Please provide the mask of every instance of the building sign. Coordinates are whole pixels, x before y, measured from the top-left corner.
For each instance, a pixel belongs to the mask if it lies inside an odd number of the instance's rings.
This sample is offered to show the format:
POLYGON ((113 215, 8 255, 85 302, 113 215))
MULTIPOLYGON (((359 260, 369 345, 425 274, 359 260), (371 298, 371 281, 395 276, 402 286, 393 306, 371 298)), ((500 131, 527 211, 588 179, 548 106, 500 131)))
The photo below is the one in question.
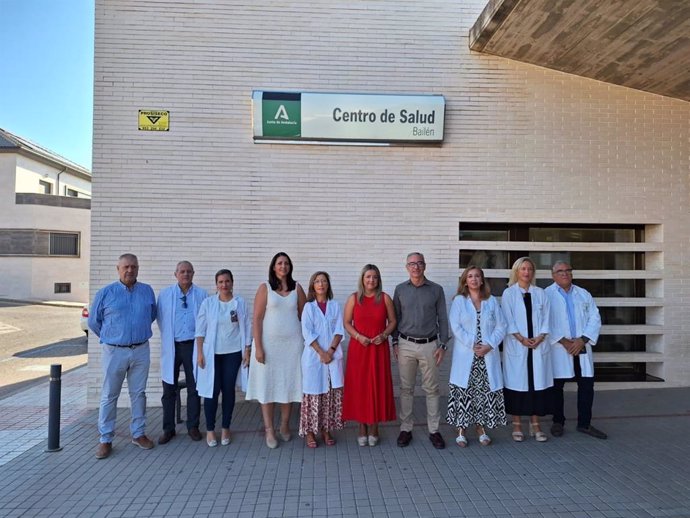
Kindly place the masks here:
POLYGON ((252 96, 254 141, 276 140, 291 141, 333 141, 363 143, 386 143, 403 142, 438 143, 443 140, 445 101, 442 95, 400 95, 354 94, 275 92, 254 91, 252 96))
POLYGON ((139 110, 138 115, 138 129, 142 131, 169 131, 169 111, 153 110, 139 110))

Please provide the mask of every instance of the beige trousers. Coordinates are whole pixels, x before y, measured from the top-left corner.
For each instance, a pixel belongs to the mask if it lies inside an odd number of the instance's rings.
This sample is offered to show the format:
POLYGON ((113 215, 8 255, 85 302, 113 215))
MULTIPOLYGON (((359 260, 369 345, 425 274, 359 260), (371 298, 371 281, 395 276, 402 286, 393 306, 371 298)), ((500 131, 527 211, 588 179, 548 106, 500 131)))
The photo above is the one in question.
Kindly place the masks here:
POLYGON ((437 341, 424 344, 416 344, 400 338, 398 348, 398 362, 400 378, 400 409, 401 431, 412 431, 414 420, 413 410, 414 392, 418 366, 421 373, 422 387, 426 395, 427 425, 430 434, 438 432, 440 420, 439 403, 440 399, 439 380, 439 373, 434 356, 437 346, 437 341))

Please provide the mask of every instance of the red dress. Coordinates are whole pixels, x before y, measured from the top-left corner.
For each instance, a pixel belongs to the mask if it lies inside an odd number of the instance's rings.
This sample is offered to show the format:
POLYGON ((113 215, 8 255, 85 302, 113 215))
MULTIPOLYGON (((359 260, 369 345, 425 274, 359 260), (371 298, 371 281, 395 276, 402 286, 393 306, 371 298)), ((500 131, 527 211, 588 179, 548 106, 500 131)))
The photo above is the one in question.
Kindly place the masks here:
MULTIPOLYGON (((388 341, 381 344, 364 346, 352 336, 349 341, 344 386, 342 419, 368 424, 397 420, 392 383, 389 345, 388 341)), ((353 326, 362 335, 372 338, 384 331, 387 321, 386 305, 382 293, 381 300, 377 305, 374 297, 364 297, 361 304, 356 300, 353 312, 353 326)))

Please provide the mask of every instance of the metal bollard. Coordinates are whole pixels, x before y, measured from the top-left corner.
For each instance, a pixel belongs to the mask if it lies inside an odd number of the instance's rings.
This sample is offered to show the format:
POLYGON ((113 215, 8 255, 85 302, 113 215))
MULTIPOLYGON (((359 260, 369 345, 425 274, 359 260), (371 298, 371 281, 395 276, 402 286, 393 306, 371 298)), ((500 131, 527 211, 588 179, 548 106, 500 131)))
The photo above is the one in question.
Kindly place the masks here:
POLYGON ((61 364, 52 364, 50 372, 49 410, 48 429, 48 439, 47 448, 43 451, 48 452, 54 452, 62 450, 60 443, 60 429, 61 395, 61 364))

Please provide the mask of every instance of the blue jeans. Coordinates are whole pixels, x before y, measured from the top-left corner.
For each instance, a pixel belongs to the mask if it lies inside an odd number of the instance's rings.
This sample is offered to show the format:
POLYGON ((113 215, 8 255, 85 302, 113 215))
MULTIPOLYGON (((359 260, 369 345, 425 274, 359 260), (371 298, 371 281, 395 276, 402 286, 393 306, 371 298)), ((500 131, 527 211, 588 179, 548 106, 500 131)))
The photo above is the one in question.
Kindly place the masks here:
POLYGON ((222 428, 228 429, 230 426, 235 403, 235 387, 237 375, 242 361, 242 352, 225 354, 214 354, 214 379, 213 398, 204 398, 204 410, 207 430, 212 432, 215 428, 215 422, 218 405, 219 394, 222 392, 222 428))
POLYGON ((111 443, 114 439, 117 414, 117 403, 125 377, 127 381, 131 405, 131 420, 130 429, 133 439, 145 435, 146 403, 145 389, 148 377, 150 362, 150 350, 148 341, 143 344, 134 348, 112 346, 102 344, 102 361, 103 381, 99 413, 98 425, 101 443, 111 443))

